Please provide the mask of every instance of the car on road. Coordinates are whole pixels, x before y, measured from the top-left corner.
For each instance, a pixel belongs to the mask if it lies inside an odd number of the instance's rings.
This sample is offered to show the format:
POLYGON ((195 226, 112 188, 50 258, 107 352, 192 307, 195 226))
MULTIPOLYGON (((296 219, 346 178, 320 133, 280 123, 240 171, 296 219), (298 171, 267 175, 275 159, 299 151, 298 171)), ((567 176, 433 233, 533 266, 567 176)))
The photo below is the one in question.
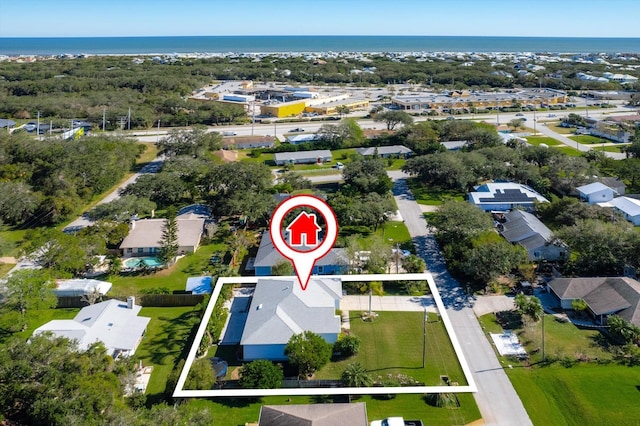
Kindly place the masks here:
POLYGON ((295 128, 291 130, 292 134, 294 132, 302 132, 306 131, 302 128, 295 128))
POLYGON ((524 115, 524 114, 520 112, 521 113, 516 113, 515 115, 519 117, 525 116, 524 115))
POLYGON ((237 132, 229 131, 225 131, 221 134, 224 136, 236 136, 237 134, 237 132))

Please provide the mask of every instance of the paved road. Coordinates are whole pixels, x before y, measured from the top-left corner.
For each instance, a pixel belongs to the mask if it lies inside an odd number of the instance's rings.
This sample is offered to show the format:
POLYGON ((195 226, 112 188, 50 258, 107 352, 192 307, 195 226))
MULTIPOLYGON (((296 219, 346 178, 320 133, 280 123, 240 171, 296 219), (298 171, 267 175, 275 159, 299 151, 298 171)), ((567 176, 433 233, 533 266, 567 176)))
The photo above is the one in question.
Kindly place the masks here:
MULTIPOLYGON (((586 152, 595 149, 595 150, 599 149, 601 145, 589 145, 581 144, 571 139, 564 135, 558 133, 546 126, 538 126, 537 130, 544 135, 552 138, 559 141, 565 145, 576 149, 581 152, 586 152)), ((626 154, 622 153, 610 152, 604 151, 604 155, 610 158, 621 160, 626 158, 626 154)))
POLYGON ((408 189, 405 175, 401 172, 389 172, 390 177, 395 181, 393 191, 400 211, 412 237, 418 253, 426 260, 428 269, 432 273, 465 356, 478 387, 478 391, 474 396, 483 419, 486 425, 532 425, 529 417, 478 322, 472 308, 473 300, 467 297, 457 281, 449 274, 442 255, 433 235, 428 230, 420 208, 408 189))

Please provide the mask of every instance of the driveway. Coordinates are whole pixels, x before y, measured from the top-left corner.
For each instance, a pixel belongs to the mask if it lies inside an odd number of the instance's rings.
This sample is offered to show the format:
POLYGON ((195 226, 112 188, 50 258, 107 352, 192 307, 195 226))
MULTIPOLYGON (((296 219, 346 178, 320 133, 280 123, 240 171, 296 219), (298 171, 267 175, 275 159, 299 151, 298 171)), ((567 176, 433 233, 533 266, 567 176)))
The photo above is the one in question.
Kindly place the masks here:
MULTIPOLYGON (((389 311, 423 312, 425 308, 430 312, 436 313, 437 311, 434 300, 431 296, 371 296, 371 308, 374 312, 389 311)), ((369 295, 353 295, 351 296, 343 296, 340 302, 340 309, 343 311, 349 311, 364 312, 369 310, 369 295)))
POLYGON ((477 320, 473 310, 474 300, 467 296, 459 284, 449 273, 438 245, 433 234, 429 233, 425 219, 419 206, 409 191, 404 173, 395 171, 388 173, 394 181, 393 193, 417 250, 418 254, 424 258, 438 288, 455 332, 479 390, 474 395, 485 425, 532 425, 527 413, 477 320))

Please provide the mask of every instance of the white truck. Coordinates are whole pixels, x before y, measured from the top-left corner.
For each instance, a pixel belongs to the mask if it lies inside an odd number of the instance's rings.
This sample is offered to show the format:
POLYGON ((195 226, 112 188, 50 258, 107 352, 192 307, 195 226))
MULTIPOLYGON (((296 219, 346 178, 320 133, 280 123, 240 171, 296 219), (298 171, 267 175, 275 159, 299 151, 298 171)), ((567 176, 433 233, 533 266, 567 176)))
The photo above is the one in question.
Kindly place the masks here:
POLYGON ((388 417, 388 418, 381 420, 376 420, 371 422, 369 426, 405 426, 405 423, 403 417, 388 417))

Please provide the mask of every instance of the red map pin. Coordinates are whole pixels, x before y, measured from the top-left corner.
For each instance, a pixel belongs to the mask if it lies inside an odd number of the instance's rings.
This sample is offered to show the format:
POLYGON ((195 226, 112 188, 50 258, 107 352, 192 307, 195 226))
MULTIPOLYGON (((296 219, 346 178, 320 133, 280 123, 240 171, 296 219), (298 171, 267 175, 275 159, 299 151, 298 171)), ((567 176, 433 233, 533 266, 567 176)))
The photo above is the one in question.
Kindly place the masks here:
POLYGON ((337 219, 331 207, 323 200, 317 197, 309 195, 298 195, 290 198, 280 203, 273 213, 270 225, 270 235, 274 246, 280 254, 292 262, 302 290, 306 290, 314 266, 317 260, 325 256, 333 247, 337 238, 338 228, 337 219), (318 235, 322 228, 318 225, 316 213, 301 212, 287 227, 289 238, 289 243, 284 240, 282 232, 282 224, 286 215, 294 209, 301 207, 310 207, 322 215, 326 226, 324 238, 321 242, 318 235), (304 252, 293 247, 315 247, 304 252))

